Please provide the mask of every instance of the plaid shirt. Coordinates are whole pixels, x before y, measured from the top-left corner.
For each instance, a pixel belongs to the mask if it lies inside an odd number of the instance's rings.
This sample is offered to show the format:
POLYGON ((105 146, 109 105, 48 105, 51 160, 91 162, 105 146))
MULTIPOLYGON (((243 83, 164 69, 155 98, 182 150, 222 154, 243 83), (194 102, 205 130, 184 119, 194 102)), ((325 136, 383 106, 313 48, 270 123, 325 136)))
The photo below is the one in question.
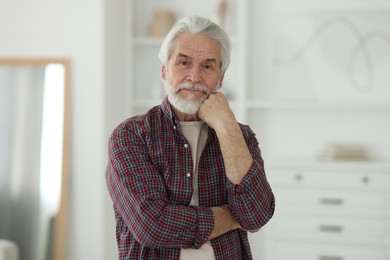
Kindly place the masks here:
MULTIPOLYGON (((226 178, 223 159, 215 131, 210 128, 207 143, 199 162, 199 206, 189 206, 193 191, 192 180, 193 162, 189 145, 184 137, 166 98, 161 105, 153 108, 145 114, 127 119, 114 130, 109 141, 109 160, 106 172, 106 178, 109 192, 113 201, 116 220, 116 235, 120 259, 179 259, 181 248, 198 248, 207 241, 214 227, 214 217, 210 207, 228 204, 232 213, 244 229, 251 230, 264 226, 272 216, 274 209, 274 196, 264 173, 263 164, 257 139, 248 126, 240 125, 245 139, 253 158, 253 163, 240 185, 234 185, 226 178)), ((211 240, 216 259, 252 259, 251 253, 246 231, 237 229, 211 240)))

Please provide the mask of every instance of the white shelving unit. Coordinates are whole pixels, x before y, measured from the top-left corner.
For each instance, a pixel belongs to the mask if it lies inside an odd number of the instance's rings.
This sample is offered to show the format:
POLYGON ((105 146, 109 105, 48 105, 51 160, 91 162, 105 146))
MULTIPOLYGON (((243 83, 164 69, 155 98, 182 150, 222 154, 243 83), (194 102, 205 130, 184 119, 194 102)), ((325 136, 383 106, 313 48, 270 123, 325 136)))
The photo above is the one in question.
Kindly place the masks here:
POLYGON ((374 161, 390 161, 390 141, 386 136, 390 129, 390 90, 389 86, 390 56, 390 3, 384 0, 362 1, 343 0, 339 1, 281 0, 260 2, 252 15, 253 23, 267 25, 248 35, 256 35, 249 40, 255 46, 249 53, 253 52, 257 45, 264 49, 257 58, 260 68, 249 66, 250 74, 254 75, 248 85, 245 106, 247 121, 258 135, 266 161, 281 158, 296 158, 316 160, 317 156, 327 144, 335 142, 357 142, 367 147, 374 161), (265 18, 256 18, 256 11, 267 9, 265 18))
MULTIPOLYGON (((232 62, 227 72, 222 90, 228 95, 233 109, 239 121, 251 125, 258 135, 266 159, 276 159, 282 157, 316 158, 321 149, 329 142, 344 140, 351 141, 360 141, 373 151, 374 161, 390 161, 390 141, 386 137, 390 130, 390 89, 387 85, 390 81, 389 71, 390 67, 390 30, 389 22, 390 4, 387 0, 360 1, 344 0, 320 1, 298 0, 293 1, 279 0, 271 1, 229 0, 226 29, 232 38, 233 45, 232 62)), ((159 9, 171 9, 178 18, 193 14, 204 15, 218 22, 218 8, 219 0, 202 0, 195 2, 187 0, 128 0, 125 7, 127 46, 127 81, 130 90, 128 104, 130 114, 142 113, 152 106, 160 103, 165 91, 160 79, 160 65, 157 56, 162 39, 148 36, 147 30, 155 11, 159 9)))
MULTIPOLYGON (((352 18, 357 28, 362 27, 361 34, 365 33, 371 29, 366 24, 377 25, 386 21, 385 13, 383 22, 377 18, 376 12, 384 12, 389 9, 389 4, 385 0, 363 1, 358 2, 350 0, 324 2, 318 1, 296 0, 293 5, 289 1, 279 0, 273 1, 229 0, 226 29, 232 39, 233 52, 231 65, 227 71, 222 90, 229 96, 230 102, 238 120, 251 125, 261 140, 264 156, 270 159, 288 156, 292 152, 288 149, 283 152, 285 146, 300 148, 294 152, 294 157, 315 158, 319 151, 328 142, 348 139, 350 132, 354 132, 356 137, 352 136, 352 140, 366 140, 368 145, 377 143, 390 129, 390 125, 381 123, 390 119, 390 90, 387 86, 390 79, 387 75, 388 63, 385 56, 390 56, 389 51, 384 51, 384 59, 387 63, 383 68, 376 67, 375 74, 370 74, 374 80, 374 87, 366 92, 357 91, 344 68, 340 69, 342 62, 348 63, 348 57, 334 57, 326 53, 336 53, 339 48, 343 51, 351 51, 354 47, 348 46, 354 39, 349 37, 346 44, 340 44, 339 30, 334 31, 336 37, 332 35, 332 30, 323 30, 322 35, 329 35, 324 38, 317 37, 301 54, 297 62, 285 65, 275 63, 276 58, 288 57, 305 45, 305 41, 328 19, 333 16, 352 18), (327 127, 330 133, 337 130, 338 134, 317 137, 315 133, 324 131, 324 121, 328 120, 327 127), (376 126, 380 130, 356 132, 367 119, 366 125, 376 126), (261 56, 253 56, 258 45, 266 49, 261 56), (359 15, 364 15, 371 12, 370 22, 360 19, 359 15), (299 138, 290 138, 288 128, 301 130, 291 134, 299 138), (259 18, 259 11, 266 9, 267 18, 259 18), (314 141, 297 142, 301 136, 314 141), (286 141, 285 145, 277 146, 282 140, 286 141), (335 39, 334 47, 328 40, 335 39), (265 21, 269 27, 260 26, 265 21), (251 27, 254 31, 248 32, 251 27)), ((148 36, 148 27, 156 10, 169 9, 173 11, 177 18, 193 14, 204 15, 218 22, 218 8, 219 0, 202 0, 197 2, 176 0, 128 0, 126 10, 127 24, 127 81, 130 90, 128 104, 130 114, 142 113, 152 106, 159 104, 165 92, 160 79, 160 65, 157 55, 162 39, 148 36)), ((383 148, 386 152, 381 152, 379 160, 390 159, 390 148, 383 148)), ((371 49, 386 49, 386 43, 378 44, 371 49)), ((374 59, 383 54, 373 52, 374 59)), ((340 27, 344 26, 348 30, 347 25, 341 23, 340 27)), ((383 31, 389 32, 388 26, 383 31)), ((348 35, 348 31, 340 31, 348 35)), ((376 61, 372 60, 374 67, 376 61)))
POLYGON ((261 87, 250 85, 248 91, 248 120, 258 134, 265 159, 267 175, 276 195, 276 212, 269 225, 265 227, 263 236, 265 243, 262 259, 271 260, 367 260, 390 260, 389 222, 390 214, 388 207, 390 198, 390 140, 387 136, 390 129, 390 76, 386 76, 390 70, 390 2, 378 0, 369 1, 340 1, 274 0, 268 2, 267 30, 262 32, 268 42, 263 53, 267 58, 264 73, 253 81, 262 81, 261 87), (329 143, 357 143, 363 145, 372 159, 367 162, 324 162, 317 159, 329 143))
MULTIPOLYGON (((228 0, 228 7, 226 30, 232 38, 232 62, 226 73, 222 90, 226 93, 237 118, 240 122, 249 124, 257 135, 265 162, 267 175, 275 186, 278 207, 278 195, 299 194, 303 182, 290 178, 297 171, 305 171, 304 178, 316 178, 326 184, 305 183, 305 195, 309 197, 317 194, 319 187, 323 193, 340 191, 337 180, 343 183, 342 189, 359 198, 364 198, 366 193, 376 195, 389 201, 389 186, 363 186, 357 190, 349 185, 350 181, 361 182, 360 175, 353 175, 359 169, 365 169, 365 173, 387 181, 390 174, 390 75, 390 2, 386 0, 359 1, 355 0, 332 0, 328 1, 310 0, 228 0), (316 160, 326 145, 334 142, 350 142, 364 145, 372 159, 369 163, 352 162, 346 163, 324 163, 316 160), (348 172, 343 178, 338 172, 348 172)), ((127 51, 128 108, 130 115, 143 113, 153 106, 161 103, 165 91, 160 79, 160 63, 157 56, 162 39, 148 36, 148 26, 156 9, 171 9, 178 18, 193 14, 202 15, 218 21, 218 0, 125 0, 127 51)), ((291 233, 289 238, 276 232, 279 228, 275 220, 260 237, 251 235, 251 243, 255 253, 254 259, 279 260, 289 259, 296 260, 297 250, 312 247, 300 260, 359 259, 354 252, 363 242, 357 244, 347 239, 336 246, 317 233, 306 233, 304 239, 291 233), (339 253, 334 256, 320 253, 327 251, 339 253), (277 254, 283 250, 292 256, 277 254), (265 240, 268 246, 261 249, 265 240), (317 239, 313 245, 311 239, 317 239), (272 236, 274 231, 279 235, 272 236)), ((370 247, 375 249, 363 247, 362 255, 368 256, 363 260, 372 259, 390 260, 390 252, 387 239, 370 247), (374 250, 380 248, 379 254, 374 250)), ((365 218, 370 223, 379 219, 389 222, 388 208, 385 213, 365 218)), ((290 212, 278 208, 276 219, 290 218, 290 212)), ((348 206, 342 218, 347 222, 355 218, 348 213, 348 206)), ((316 210, 318 205, 311 204, 304 207, 304 211, 316 210)), ((305 215, 295 212, 295 217, 299 218, 305 215)), ((384 224, 388 233, 389 226, 384 224)))

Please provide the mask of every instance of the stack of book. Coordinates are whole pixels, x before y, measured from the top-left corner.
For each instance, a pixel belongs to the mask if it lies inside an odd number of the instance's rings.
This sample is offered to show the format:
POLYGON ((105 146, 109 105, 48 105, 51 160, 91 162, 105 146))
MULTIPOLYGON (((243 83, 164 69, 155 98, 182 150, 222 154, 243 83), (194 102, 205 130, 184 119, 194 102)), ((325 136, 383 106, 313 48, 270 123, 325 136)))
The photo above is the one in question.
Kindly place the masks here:
POLYGON ((367 153, 366 149, 363 145, 351 143, 334 143, 336 144, 331 144, 327 145, 323 152, 320 156, 320 160, 327 161, 367 161, 370 159, 367 153))

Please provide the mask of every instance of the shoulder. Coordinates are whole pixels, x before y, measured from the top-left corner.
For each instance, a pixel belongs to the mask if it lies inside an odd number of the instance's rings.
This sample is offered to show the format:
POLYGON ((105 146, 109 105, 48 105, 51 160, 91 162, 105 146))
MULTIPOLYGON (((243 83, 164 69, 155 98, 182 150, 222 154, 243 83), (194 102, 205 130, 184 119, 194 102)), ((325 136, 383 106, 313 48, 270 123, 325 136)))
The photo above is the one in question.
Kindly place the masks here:
POLYGON ((126 132, 130 132, 134 134, 139 136, 143 136, 153 130, 157 124, 157 122, 161 120, 162 114, 160 106, 155 106, 145 113, 128 118, 119 124, 112 132, 112 136, 125 133, 126 132))

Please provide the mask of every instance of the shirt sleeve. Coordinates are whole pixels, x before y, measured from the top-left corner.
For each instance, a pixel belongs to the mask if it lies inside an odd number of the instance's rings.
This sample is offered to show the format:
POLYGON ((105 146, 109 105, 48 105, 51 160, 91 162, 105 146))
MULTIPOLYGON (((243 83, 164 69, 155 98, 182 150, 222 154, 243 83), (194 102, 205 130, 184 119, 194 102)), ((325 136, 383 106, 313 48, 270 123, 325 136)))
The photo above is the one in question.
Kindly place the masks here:
POLYGON ((163 178, 149 159, 146 146, 144 142, 140 136, 135 134, 123 126, 117 128, 113 133, 109 141, 109 160, 106 174, 107 186, 115 208, 125 224, 137 241, 142 245, 153 248, 169 247, 174 248, 198 248, 207 241, 214 227, 214 216, 210 208, 196 207, 181 205, 175 205, 170 203, 168 198, 165 184, 163 178))
POLYGON ((250 131, 246 141, 250 152, 253 158, 252 164, 245 177, 244 177, 239 185, 235 185, 228 180, 227 182, 228 202, 229 207, 235 217, 244 229, 249 230, 257 229, 265 225, 273 216, 275 205, 275 198, 271 188, 267 180, 264 169, 264 164, 258 142, 254 133, 250 131))

